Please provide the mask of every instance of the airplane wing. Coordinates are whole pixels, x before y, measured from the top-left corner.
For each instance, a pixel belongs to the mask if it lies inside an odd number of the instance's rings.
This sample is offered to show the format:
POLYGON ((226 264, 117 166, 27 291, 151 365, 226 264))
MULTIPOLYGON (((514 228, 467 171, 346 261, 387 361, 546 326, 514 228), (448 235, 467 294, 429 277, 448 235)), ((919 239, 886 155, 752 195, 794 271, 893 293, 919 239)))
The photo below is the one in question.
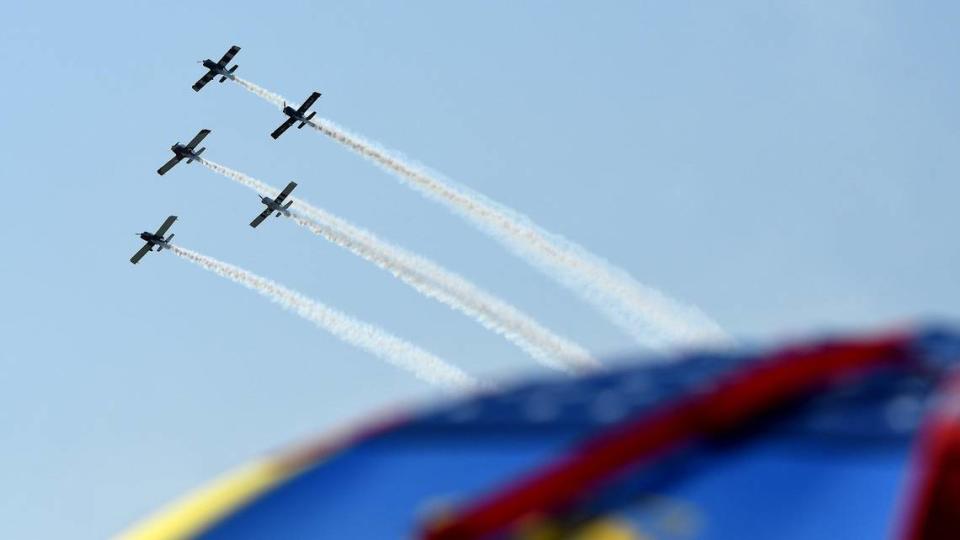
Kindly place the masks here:
POLYGON ((147 243, 131 257, 130 262, 136 265, 145 255, 145 254, 151 251, 152 247, 151 243, 147 243))
POLYGON ((267 218, 273 211, 268 207, 255 218, 250 224, 251 227, 255 228, 267 218))
POLYGON ((198 92, 208 83, 215 78, 216 74, 213 70, 208 70, 208 72, 204 75, 195 83, 192 86, 193 89, 198 92))
POLYGON ((240 47, 234 45, 226 52, 218 63, 219 67, 225 67, 240 50, 240 47))
POLYGON ((187 143, 186 148, 192 150, 210 133, 210 129, 202 129, 191 141, 187 143))
POLYGON ((163 175, 184 158, 178 156, 174 156, 160 168, 157 171, 159 175, 163 175))
POLYGON ((286 198, 293 190, 297 186, 296 182, 291 181, 282 191, 276 198, 275 201, 278 204, 282 203, 286 198))
POLYGON ((302 114, 306 112, 321 95, 319 92, 313 92, 300 106, 297 110, 302 114))
POLYGON ((158 229, 155 234, 158 236, 163 236, 176 220, 178 216, 169 216, 158 229))
POLYGON ((278 127, 275 131, 270 134, 272 138, 276 139, 296 122, 293 118, 288 118, 285 122, 278 127))

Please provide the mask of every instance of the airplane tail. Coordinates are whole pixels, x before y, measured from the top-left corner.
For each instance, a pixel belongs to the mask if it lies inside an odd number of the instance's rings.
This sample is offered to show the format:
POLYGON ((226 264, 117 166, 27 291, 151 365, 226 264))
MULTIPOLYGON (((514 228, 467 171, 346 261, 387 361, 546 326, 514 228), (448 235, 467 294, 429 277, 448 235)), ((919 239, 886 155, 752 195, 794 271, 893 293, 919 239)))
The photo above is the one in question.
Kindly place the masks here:
POLYGON ((204 152, 206 148, 204 147, 203 146, 200 150, 195 153, 194 157, 188 158, 187 163, 189 164, 193 162, 195 158, 197 158, 204 152))
POLYGON ((300 123, 300 124, 297 129, 302 129, 306 124, 308 122, 315 116, 316 112, 317 111, 313 111, 308 117, 306 117, 305 121, 300 123))
POLYGON ((289 210, 293 203, 293 201, 289 201, 283 208, 285 210, 289 210))
POLYGON ((232 67, 232 68, 228 70, 226 75, 221 76, 220 80, 218 81, 221 83, 225 82, 228 78, 233 78, 232 74, 234 73, 239 66, 237 64, 232 67))
MULTIPOLYGON (((169 244, 172 240, 175 235, 172 232, 164 241, 165 244, 169 244)), ((162 245, 160 246, 160 250, 161 252, 164 246, 164 245, 162 245)))

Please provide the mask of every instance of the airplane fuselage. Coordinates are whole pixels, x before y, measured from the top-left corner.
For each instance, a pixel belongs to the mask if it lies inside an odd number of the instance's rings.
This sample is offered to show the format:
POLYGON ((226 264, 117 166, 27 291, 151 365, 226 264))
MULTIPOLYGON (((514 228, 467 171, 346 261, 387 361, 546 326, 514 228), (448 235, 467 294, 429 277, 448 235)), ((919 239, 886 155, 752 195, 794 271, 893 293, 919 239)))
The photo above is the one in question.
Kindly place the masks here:
POLYGON ((190 160, 199 159, 199 152, 196 152, 189 149, 184 145, 177 143, 170 148, 178 157, 184 158, 190 160))
POLYGON ((289 215, 289 211, 280 203, 278 203, 273 199, 269 197, 262 197, 261 202, 269 208, 272 212, 276 212, 281 213, 285 215, 289 215))
POLYGON ((166 240, 161 236, 145 231, 138 236, 144 241, 150 244, 152 249, 153 246, 160 246, 162 250, 162 248, 167 246, 166 240))
POLYGON ((234 75, 226 68, 226 66, 221 67, 215 62, 209 59, 207 59, 202 62, 203 66, 208 69, 220 76, 224 76, 233 79, 234 75))
POLYGON ((284 114, 300 122, 306 122, 306 118, 305 115, 300 113, 295 109, 289 106, 285 106, 283 110, 284 114))

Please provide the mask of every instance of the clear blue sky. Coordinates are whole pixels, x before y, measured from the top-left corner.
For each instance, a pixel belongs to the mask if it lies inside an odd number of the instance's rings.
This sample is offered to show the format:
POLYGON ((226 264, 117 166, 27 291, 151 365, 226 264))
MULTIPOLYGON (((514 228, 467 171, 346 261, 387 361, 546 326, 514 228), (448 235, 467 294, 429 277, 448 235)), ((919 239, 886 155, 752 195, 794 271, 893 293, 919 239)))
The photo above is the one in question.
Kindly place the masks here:
POLYGON ((514 347, 357 258, 279 219, 253 230, 246 225, 261 208, 254 194, 195 165, 181 165, 162 179, 153 171, 170 156, 169 146, 209 127, 208 157, 277 185, 296 179, 300 196, 464 274, 602 355, 630 351, 632 342, 577 298, 505 252, 499 245, 363 160, 312 131, 292 131, 276 142, 267 135, 282 119, 276 110, 234 85, 212 85, 196 95, 189 87, 203 71, 194 62, 240 44, 239 74, 297 101, 319 89, 318 114, 404 153, 514 208, 629 270, 639 280, 702 309, 738 338, 750 341, 838 328, 861 328, 920 317, 960 316, 960 247, 958 235, 960 5, 953 2, 807 2, 805 6, 770 7, 767 2, 581 4, 501 2, 479 4, 363 2, 335 5, 287 1, 251 9, 224 2, 9 5, 0 21, 0 60, 3 66, 0 163, 6 205, 0 216, 0 422, 5 434, 0 450, 0 537, 104 537, 212 477, 259 454, 395 405, 435 397, 433 389, 238 287, 167 254, 151 255, 135 268, 126 261, 140 244, 133 235, 177 213, 176 235, 182 245, 251 269, 404 337, 479 375, 509 377, 539 369, 514 347))

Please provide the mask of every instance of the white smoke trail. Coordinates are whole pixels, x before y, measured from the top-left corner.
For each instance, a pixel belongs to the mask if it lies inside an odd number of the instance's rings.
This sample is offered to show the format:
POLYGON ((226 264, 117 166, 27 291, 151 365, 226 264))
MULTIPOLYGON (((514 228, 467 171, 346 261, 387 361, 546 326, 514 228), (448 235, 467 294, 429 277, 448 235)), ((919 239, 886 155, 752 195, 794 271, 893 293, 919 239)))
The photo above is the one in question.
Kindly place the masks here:
POLYGON ((278 94, 269 91, 251 82, 235 76, 232 80, 247 90, 273 104, 279 108, 282 109, 287 100, 278 94))
POLYGON ((175 245, 170 245, 169 249, 179 256, 210 271, 253 290, 329 332, 343 341, 372 353, 394 365, 414 373, 417 377, 427 382, 451 390, 474 390, 482 388, 481 384, 462 371, 427 352, 370 324, 359 321, 272 281, 235 266, 175 245))
MULTIPOLYGON (((444 204, 502 242, 513 252, 577 293, 604 313, 615 323, 643 344, 658 348, 679 344, 722 343, 731 340, 718 325, 695 307, 682 305, 656 290, 641 284, 626 272, 570 241, 539 227, 527 217, 464 186, 458 185, 394 152, 389 151, 377 144, 351 133, 327 119, 310 121, 312 127, 377 164, 430 197, 444 204)), ((287 100, 248 81, 236 80, 242 87, 281 108, 287 100)))
POLYGON ((639 283, 627 273, 565 238, 542 229, 525 216, 470 189, 450 181, 324 119, 308 123, 317 130, 374 162, 431 198, 442 203, 506 245, 513 252, 579 294, 643 344, 657 348, 683 344, 723 343, 730 340, 719 326, 696 308, 679 304, 658 291, 639 283))
POLYGON ((272 103, 282 110, 283 106, 287 101, 284 97, 279 94, 276 94, 249 81, 234 76, 233 81, 254 94, 272 103))
MULTIPOLYGON (((291 212, 291 217, 296 223, 388 271, 421 293, 473 318, 490 330, 503 336, 540 362, 554 368, 567 370, 596 368, 600 365, 584 348, 553 333, 510 304, 481 289, 461 276, 441 267, 432 261, 386 242, 367 230, 354 226, 347 221, 295 197, 291 197, 295 211, 291 212)), ((203 158, 196 160, 211 170, 263 194, 275 196, 280 190, 252 177, 203 158)))

